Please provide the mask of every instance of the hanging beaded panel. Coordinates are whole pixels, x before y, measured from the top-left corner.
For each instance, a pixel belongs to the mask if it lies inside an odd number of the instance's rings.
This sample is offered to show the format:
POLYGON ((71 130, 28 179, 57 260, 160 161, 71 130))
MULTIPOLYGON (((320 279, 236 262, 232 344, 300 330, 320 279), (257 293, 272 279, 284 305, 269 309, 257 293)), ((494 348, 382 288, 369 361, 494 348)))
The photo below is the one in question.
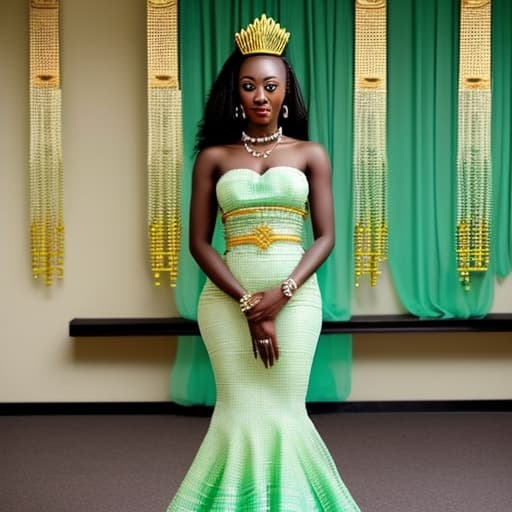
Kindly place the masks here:
POLYGON ((461 0, 458 125, 457 182, 457 262, 460 281, 466 290, 470 290, 470 277, 473 272, 485 272, 488 268, 490 254, 491 188, 492 175, 490 151, 491 87, 490 83, 491 61, 491 0, 461 0))
POLYGON ((147 4, 148 95, 148 230, 150 249, 151 268, 156 286, 160 286, 162 274, 167 273, 169 277, 169 284, 174 287, 177 279, 181 228, 180 208, 182 157, 182 110, 178 74, 178 0, 149 0, 147 4))
POLYGON ((387 259, 387 236, 388 232, 387 215, 387 166, 386 141, 386 0, 355 0, 355 80, 354 107, 354 145, 353 162, 354 184, 354 221, 355 285, 359 286, 361 277, 369 276, 371 286, 376 286, 380 272, 380 263, 387 259))
POLYGON ((30 40, 29 44, 30 66, 30 145, 29 171, 30 191, 30 227, 32 272, 35 279, 43 278, 46 285, 51 285, 56 277, 62 279, 64 267, 63 173, 61 135, 61 96, 59 66, 59 0, 30 0, 30 40))

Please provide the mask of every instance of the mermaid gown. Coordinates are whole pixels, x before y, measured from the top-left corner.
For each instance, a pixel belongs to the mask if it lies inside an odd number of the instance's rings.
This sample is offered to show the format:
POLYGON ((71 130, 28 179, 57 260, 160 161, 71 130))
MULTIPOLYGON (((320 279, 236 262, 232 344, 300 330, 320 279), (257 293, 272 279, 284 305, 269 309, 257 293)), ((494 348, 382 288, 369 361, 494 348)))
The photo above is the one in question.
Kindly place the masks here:
MULTIPOLYGON (((312 276, 294 295, 277 317, 275 326, 281 356, 272 368, 266 369, 260 359, 254 359, 248 324, 237 303, 207 279, 198 304, 198 322, 215 374, 217 399, 207 434, 168 511, 253 512, 296 512, 331 511, 354 512, 360 510, 340 478, 333 460, 306 412, 305 399, 313 356, 320 332, 322 319, 321 302, 316 276, 312 276)), ((234 169, 222 176, 217 183, 216 194, 223 218, 226 247, 225 261, 233 274, 246 290, 254 292, 278 286, 289 276, 304 252, 300 242, 308 193, 308 183, 303 171, 290 167, 272 167, 261 176, 250 169, 234 169)))

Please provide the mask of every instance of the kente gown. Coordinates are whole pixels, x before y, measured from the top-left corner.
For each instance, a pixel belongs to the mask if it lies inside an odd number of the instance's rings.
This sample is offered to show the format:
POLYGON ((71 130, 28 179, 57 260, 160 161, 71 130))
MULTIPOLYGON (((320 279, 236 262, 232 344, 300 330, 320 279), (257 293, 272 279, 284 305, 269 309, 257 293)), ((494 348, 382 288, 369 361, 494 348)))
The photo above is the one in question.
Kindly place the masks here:
MULTIPOLYGON (((266 369, 260 359, 254 358, 248 324, 237 302, 207 279, 198 304, 198 322, 213 368, 216 384, 216 403, 207 434, 168 511, 249 512, 303 512, 324 511, 356 512, 360 511, 341 479, 331 456, 306 412, 305 400, 311 366, 322 323, 321 299, 315 274, 301 286, 275 319, 280 356, 272 368, 266 369)), ((261 175, 250 169, 232 169, 217 181, 216 193, 223 219, 226 246, 225 261, 232 273, 247 291, 255 292, 278 286, 289 276, 304 252, 300 239, 302 234, 309 184, 303 172, 293 167, 280 166, 271 168, 261 175)))

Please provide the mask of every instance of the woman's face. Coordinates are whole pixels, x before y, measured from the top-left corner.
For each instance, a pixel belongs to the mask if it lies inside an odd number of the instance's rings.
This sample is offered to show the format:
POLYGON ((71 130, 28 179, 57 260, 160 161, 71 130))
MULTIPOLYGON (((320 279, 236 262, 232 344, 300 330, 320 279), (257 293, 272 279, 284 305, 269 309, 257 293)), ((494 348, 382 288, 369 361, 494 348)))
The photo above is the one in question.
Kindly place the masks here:
POLYGON ((239 92, 242 106, 249 126, 268 126, 272 129, 276 130, 279 115, 286 93, 286 68, 284 62, 278 57, 262 55, 248 57, 241 65, 239 77, 239 92))

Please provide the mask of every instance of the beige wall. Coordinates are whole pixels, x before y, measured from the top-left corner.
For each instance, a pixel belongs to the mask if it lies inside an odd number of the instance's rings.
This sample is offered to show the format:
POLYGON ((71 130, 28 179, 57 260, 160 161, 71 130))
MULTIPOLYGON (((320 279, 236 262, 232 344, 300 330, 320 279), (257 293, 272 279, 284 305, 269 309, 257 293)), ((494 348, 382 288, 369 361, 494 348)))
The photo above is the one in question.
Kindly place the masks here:
MULTIPOLYGON (((65 174, 66 274, 63 282, 46 289, 31 278, 27 231, 28 217, 28 185, 27 162, 29 137, 28 114, 28 0, 0 0, 0 60, 2 67, 0 102, 0 232, 2 239, 0 254, 0 402, 77 401, 158 401, 167 399, 168 379, 175 348, 174 339, 90 338, 71 340, 67 334, 69 320, 74 317, 124 317, 173 316, 176 312, 169 288, 155 289, 148 272, 145 224, 146 93, 145 88, 145 1, 139 0, 88 1, 64 0, 61 14, 63 109, 63 143, 65 174)), ((428 334, 372 335, 354 336, 353 400, 512 398, 512 333, 496 335, 428 334)), ((376 290, 359 289, 354 301, 354 313, 395 313, 401 310, 387 275, 376 290)), ((510 278, 498 286, 494 311, 511 311, 507 298, 512 292, 512 282, 510 278)))

